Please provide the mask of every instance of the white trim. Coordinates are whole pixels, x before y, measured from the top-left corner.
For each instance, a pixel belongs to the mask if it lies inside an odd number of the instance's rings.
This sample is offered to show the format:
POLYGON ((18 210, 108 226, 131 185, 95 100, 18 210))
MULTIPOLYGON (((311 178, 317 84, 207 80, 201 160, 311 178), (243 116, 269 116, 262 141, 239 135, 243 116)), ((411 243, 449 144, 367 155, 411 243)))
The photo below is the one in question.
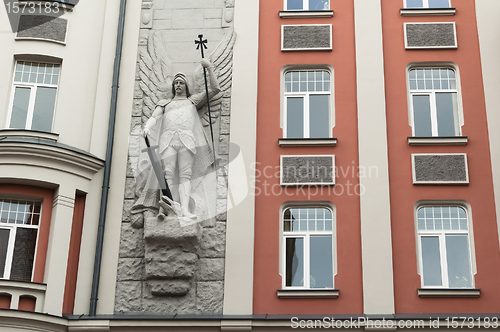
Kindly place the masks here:
POLYGON ((333 17, 334 15, 334 11, 332 10, 310 11, 302 10, 304 11, 296 10, 283 10, 285 11, 280 11, 279 14, 280 18, 324 18, 333 17))
MULTIPOLYGON (((408 64, 406 68, 407 97, 408 117, 408 122, 412 130, 412 135, 415 135, 414 121, 413 110, 413 102, 412 93, 410 87, 410 83, 409 74, 410 70, 415 69, 452 69, 455 73, 456 88, 453 92, 456 90, 457 96, 457 101, 458 131, 458 135, 455 137, 460 137, 462 134, 462 128, 464 124, 464 118, 462 98, 461 79, 460 71, 458 67, 455 63, 449 62, 414 62, 408 64)), ((415 91, 423 91, 425 94, 425 91, 432 91, 430 90, 412 90, 415 91)), ((431 138, 438 137, 440 136, 434 136, 431 138)))
POLYGON ((66 42, 62 42, 57 40, 51 39, 40 38, 32 37, 15 37, 15 40, 18 41, 25 41, 23 40, 30 41, 38 41, 49 42, 59 44, 65 46, 66 46, 66 42))
POLYGON ((280 155, 280 186, 328 186, 335 185, 336 183, 336 176, 335 159, 335 155, 280 155), (331 157, 332 159, 332 182, 323 182, 301 183, 284 183, 283 180, 283 158, 285 157, 292 157, 290 158, 297 157, 331 157))
POLYGON ((330 51, 333 49, 332 28, 332 24, 297 24, 295 25, 281 25, 281 51, 287 52, 292 51, 330 51), (329 41, 330 47, 326 47, 306 48, 284 48, 284 27, 288 27, 286 26, 296 26, 294 27, 303 26, 329 26, 329 33, 330 31, 329 41))
POLYGON ((277 297, 280 298, 338 298, 339 294, 339 289, 306 289, 302 290, 296 289, 282 289, 277 291, 277 297))
POLYGON ((445 8, 441 9, 435 8, 401 8, 400 11, 400 15, 403 16, 451 16, 456 14, 456 8, 445 8))
POLYGON ((414 49, 454 49, 458 48, 457 41, 456 25, 455 22, 405 22, 404 25, 404 39, 405 49, 409 50, 414 49), (454 45, 448 46, 408 46, 407 39, 407 25, 423 25, 426 24, 435 24, 433 25, 442 24, 451 24, 453 25, 454 35, 454 45))
POLYGON ((421 146, 440 145, 444 145, 449 146, 453 145, 460 146, 467 145, 468 141, 468 136, 444 137, 435 136, 433 137, 407 137, 408 144, 412 146, 421 146))
POLYGON ((40 131, 34 130, 12 129, 0 129, 0 137, 26 138, 43 139, 51 141, 57 142, 59 135, 60 134, 40 131))
MULTIPOLYGON (((421 248, 420 237, 418 227, 418 209, 423 207, 436 206, 450 206, 461 207, 466 211, 468 231, 467 229, 468 238, 469 252, 473 288, 475 284, 474 277, 477 273, 476 257, 475 252, 474 229, 473 225, 472 210, 471 206, 467 201, 459 200, 420 200, 415 203, 413 210, 414 210, 414 226, 415 236, 417 268, 417 272, 420 277, 422 286, 424 289, 423 282, 423 274, 421 254, 421 248)), ((446 290, 450 288, 429 286, 425 288, 446 290)), ((450 233, 454 233, 458 231, 449 230, 450 233)), ((454 290, 465 290, 463 289, 451 288, 454 290)))
POLYGON ((469 185, 469 175, 468 168, 467 153, 415 153, 411 154, 412 168, 412 176, 413 184, 424 185, 448 185, 452 184, 463 185, 469 185), (463 155, 464 159, 466 179, 465 181, 416 181, 415 160, 415 156, 424 156, 426 155, 430 156, 445 155, 463 155))
MULTIPOLYGON (((421 8, 429 8, 429 5, 428 0, 423 0, 423 7, 418 7, 421 8)), ((407 0, 404 0, 404 7, 407 8, 407 0)), ((451 3, 450 0, 448 0, 448 8, 451 7, 451 3)), ((430 9, 434 9, 436 8, 432 8, 430 9)))
MULTIPOLYGON (((333 286, 335 286, 335 277, 337 274, 337 246, 336 207, 331 201, 290 201, 282 204, 279 211, 279 274, 282 279, 282 286, 283 290, 291 291, 302 290, 309 290, 309 288, 303 288, 287 287, 285 286, 286 270, 286 261, 285 257, 286 253, 284 247, 285 244, 283 240, 287 235, 293 237, 292 233, 303 234, 306 232, 284 232, 284 214, 285 210, 293 208, 325 208, 329 209, 332 215, 332 231, 318 232, 318 234, 323 233, 328 235, 332 235, 332 255, 333 263, 332 261, 333 273, 333 286)), ((336 289, 323 288, 319 289, 313 291, 322 290, 332 291, 336 289)))
POLYGON ((457 289, 453 288, 443 289, 436 289, 428 288, 430 289, 422 288, 418 288, 418 297, 459 297, 476 298, 480 296, 480 289, 473 288, 461 289, 457 288, 457 289))
POLYGON ((278 141, 280 147, 290 147, 313 146, 328 146, 333 147, 337 145, 337 138, 327 138, 323 139, 307 138, 298 139, 290 138, 279 138, 278 141))

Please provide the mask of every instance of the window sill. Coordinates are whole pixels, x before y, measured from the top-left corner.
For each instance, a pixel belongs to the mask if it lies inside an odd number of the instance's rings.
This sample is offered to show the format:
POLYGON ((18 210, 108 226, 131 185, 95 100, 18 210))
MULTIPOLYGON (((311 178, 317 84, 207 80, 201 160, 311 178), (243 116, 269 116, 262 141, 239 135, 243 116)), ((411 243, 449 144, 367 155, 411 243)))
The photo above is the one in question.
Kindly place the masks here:
POLYGON ((0 132, 0 137, 18 138, 20 137, 27 138, 42 139, 57 142, 59 134, 55 133, 33 130, 10 129, 2 129, 0 132))
POLYGON ((418 288, 418 296, 421 297, 461 297, 476 298, 480 296, 480 289, 472 288, 462 288, 464 289, 458 288, 418 288))
POLYGON ((278 298, 338 298, 339 294, 339 289, 303 289, 305 290, 299 289, 281 289, 277 290, 277 294, 278 298))
POLYGON ((333 17, 335 11, 331 10, 316 10, 312 11, 304 10, 296 10, 294 11, 280 11, 279 14, 280 18, 316 18, 333 17))
POLYGON ((337 145, 337 138, 326 138, 322 139, 314 138, 279 138, 279 147, 291 147, 314 146, 331 146, 333 147, 337 145))
POLYGON ((400 15, 403 16, 448 16, 455 15, 456 13, 456 8, 401 8, 400 11, 400 15))
POLYGON ((414 146, 418 146, 439 145, 467 145, 468 141, 468 136, 441 137, 414 137, 408 136, 408 144, 414 146))

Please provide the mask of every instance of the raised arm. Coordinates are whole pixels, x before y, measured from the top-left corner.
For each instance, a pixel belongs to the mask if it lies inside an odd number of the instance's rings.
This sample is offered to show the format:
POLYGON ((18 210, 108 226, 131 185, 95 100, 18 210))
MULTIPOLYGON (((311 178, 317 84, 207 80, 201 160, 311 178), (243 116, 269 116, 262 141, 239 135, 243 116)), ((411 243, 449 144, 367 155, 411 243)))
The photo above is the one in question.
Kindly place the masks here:
MULTIPOLYGON (((207 59, 202 59, 201 64, 206 70, 208 75, 207 79, 209 80, 210 84, 208 91, 208 95, 209 99, 210 99, 219 93, 221 90, 217 77, 214 71, 214 67, 212 63, 207 59)), ((197 94, 191 96, 190 99, 198 108, 203 105, 207 102, 205 89, 202 90, 204 91, 197 94)))
POLYGON ((146 137, 149 133, 152 127, 157 123, 157 119, 162 116, 163 110, 162 106, 161 105, 157 105, 151 116, 147 121, 143 129, 143 136, 146 137))

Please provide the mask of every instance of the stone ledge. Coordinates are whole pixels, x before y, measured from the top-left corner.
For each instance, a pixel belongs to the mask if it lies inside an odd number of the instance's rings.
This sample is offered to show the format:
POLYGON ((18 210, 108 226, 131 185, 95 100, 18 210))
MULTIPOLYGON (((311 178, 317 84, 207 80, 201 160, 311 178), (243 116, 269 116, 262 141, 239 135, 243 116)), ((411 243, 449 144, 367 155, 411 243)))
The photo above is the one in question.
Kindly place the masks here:
POLYGON ((333 147, 337 145, 337 138, 325 138, 321 139, 317 138, 279 138, 278 141, 280 147, 291 147, 314 146, 331 146, 333 147))
POLYGON ((469 297, 476 298, 480 296, 480 289, 470 288, 465 289, 455 288, 418 288, 418 296, 421 297, 469 297))
POLYGON ((43 139, 56 142, 58 140, 59 134, 50 132, 40 131, 34 130, 12 129, 3 129, 1 130, 0 131, 0 137, 17 137, 15 138, 21 137, 26 138, 43 139))
POLYGON ((401 8, 400 11, 400 15, 403 16, 448 16, 455 15, 456 13, 456 8, 401 8))
POLYGON ((338 298, 339 294, 339 289, 281 289, 277 290, 277 294, 278 298, 338 298))
POLYGON ((288 10, 286 11, 279 11, 279 14, 280 18, 318 18, 333 17, 335 11, 331 10, 320 10, 304 11, 300 10, 294 11, 288 10))
POLYGON ((468 141, 468 136, 445 137, 414 137, 408 136, 408 144, 412 146, 418 146, 439 145, 467 145, 468 141))

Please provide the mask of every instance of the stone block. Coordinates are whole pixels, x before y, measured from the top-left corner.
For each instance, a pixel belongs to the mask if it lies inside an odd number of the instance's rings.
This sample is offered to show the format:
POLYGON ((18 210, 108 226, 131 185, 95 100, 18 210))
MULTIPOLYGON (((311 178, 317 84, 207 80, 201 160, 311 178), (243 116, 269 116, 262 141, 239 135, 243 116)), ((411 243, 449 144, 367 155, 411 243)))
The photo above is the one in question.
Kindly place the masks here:
POLYGON ((117 279, 119 281, 140 281, 145 280, 144 271, 144 262, 142 258, 119 258, 118 262, 117 279))
POLYGON ((209 19, 205 18, 204 21, 204 28, 221 28, 222 22, 221 24, 221 19, 209 19))
POLYGON ((426 23, 405 23, 405 34, 406 48, 415 48, 438 47, 456 48, 457 46, 455 31, 455 23, 451 22, 447 23, 434 23, 430 24, 426 23))
MULTIPOLYGON (((142 311, 147 313, 170 314, 172 315, 177 314, 197 314, 196 305, 196 287, 193 281, 189 287, 189 291, 183 296, 160 296, 152 295, 152 290, 149 284, 150 282, 143 282, 143 288, 142 311)), ((154 291, 158 291, 157 287, 154 291)))
POLYGON ((218 215, 227 212, 227 199, 221 199, 223 198, 217 200, 216 214, 218 215))
POLYGON ((335 184, 335 164, 333 155, 318 155, 316 156, 281 156, 281 184, 284 185, 310 184, 329 185, 335 184))
POLYGON ((196 279, 199 281, 217 281, 224 280, 225 259, 221 258, 202 258, 198 261, 198 265, 196 273, 196 279))
POLYGON ((214 8, 214 0, 184 0, 179 2, 173 1, 167 1, 165 5, 166 8, 183 9, 191 9, 210 8, 214 8))
POLYGON ((188 252, 193 252, 197 250, 202 234, 202 229, 198 222, 196 223, 182 227, 179 222, 178 218, 174 217, 169 217, 164 220, 160 220, 156 218, 146 218, 144 228, 144 239, 148 244, 149 250, 155 250, 160 251, 174 248, 178 248, 188 252))
POLYGON ((227 220, 227 212, 219 214, 216 216, 216 220, 220 222, 226 222, 227 220))
POLYGON ((151 290, 151 294, 154 296, 183 296, 187 294, 191 287, 190 281, 186 280, 181 280, 175 279, 177 280, 148 280, 147 283, 151 290))
POLYGON ((312 50, 316 49, 321 50, 332 50, 332 30, 330 25, 284 25, 282 28, 282 50, 312 50))
POLYGON ((215 8, 217 9, 205 9, 204 14, 205 19, 218 19, 222 18, 222 10, 219 8, 215 8))
POLYGON ((134 191, 135 187, 135 179, 133 178, 126 178, 125 187, 125 193, 124 195, 126 199, 134 199, 135 197, 134 191))
POLYGON ((200 313, 205 314, 222 314, 222 309, 224 289, 224 285, 222 281, 216 281, 212 282, 197 282, 197 309, 200 313))
POLYGON ((143 92, 140 87, 139 82, 140 81, 135 81, 134 89, 134 93, 133 98, 143 99, 143 92))
POLYGON ((220 124, 220 134, 229 134, 230 132, 230 117, 228 116, 221 116, 220 119, 221 119, 220 124))
POLYGON ((126 177, 131 178, 135 178, 136 174, 135 174, 138 162, 138 157, 129 157, 127 160, 127 166, 126 173, 126 177))
POLYGON ((142 99, 134 99, 133 103, 132 116, 134 117, 139 116, 139 118, 142 114, 142 111, 143 103, 142 99))
MULTIPOLYGON (((140 29, 139 36, 139 45, 146 46, 149 34, 149 29, 140 29)), ((142 98, 141 96, 140 98, 142 98)))
POLYGON ((153 22, 153 29, 158 30, 168 29, 172 28, 172 20, 160 20, 154 19, 153 22))
POLYGON ((142 282, 138 281, 122 281, 117 283, 115 299, 115 313, 137 313, 141 311, 142 286, 142 282))
POLYGON ((225 116, 226 115, 230 115, 231 105, 231 99, 226 97, 225 96, 222 100, 221 111, 221 115, 225 116))
POLYGON ((224 177, 218 177, 217 182, 217 198, 219 198, 226 199, 227 197, 228 192, 227 183, 227 179, 224 177))
POLYGON ((154 20, 170 20, 172 17, 172 11, 170 10, 160 9, 158 10, 154 10, 154 20))
POLYGON ((167 0, 154 0, 153 3, 152 8, 156 10, 157 9, 165 9, 167 0))
POLYGON ((197 254, 184 252, 178 249, 174 249, 165 251, 150 250, 149 246, 147 246, 145 256, 145 263, 146 279, 171 279, 173 278, 188 279, 194 276, 196 265, 198 258, 197 254))
POLYGON ((131 216, 130 211, 133 205, 134 201, 129 199, 125 199, 123 205, 122 221, 125 222, 130 222, 131 220, 131 216))
POLYGON ((129 157, 137 157, 139 156, 140 148, 140 141, 141 137, 137 135, 132 135, 130 136, 129 137, 129 157))
POLYGON ((141 228, 137 229, 132 227, 130 223, 122 223, 121 238, 119 252, 119 258, 139 258, 144 257, 144 248, 143 229, 141 228))
MULTIPOLYGON (((219 155, 228 155, 229 153, 229 143, 227 142, 220 142, 219 145, 219 155)), ((223 136, 228 136, 226 135, 220 135, 223 136)))
MULTIPOLYGON (((62 42, 65 42, 67 27, 67 20, 63 18, 54 18, 53 16, 37 15, 21 15, 19 19, 17 37, 28 38, 33 38, 51 40, 62 42)), ((29 9, 29 4, 27 7, 27 12, 29 9)))
POLYGON ((204 13, 202 9, 179 9, 173 11, 172 16, 172 28, 177 29, 195 29, 204 27, 204 13))
POLYGON ((198 251, 199 256, 203 258, 221 258, 225 257, 225 240, 226 234, 225 223, 217 222, 215 227, 211 228, 205 228, 200 242, 200 248, 198 251))

